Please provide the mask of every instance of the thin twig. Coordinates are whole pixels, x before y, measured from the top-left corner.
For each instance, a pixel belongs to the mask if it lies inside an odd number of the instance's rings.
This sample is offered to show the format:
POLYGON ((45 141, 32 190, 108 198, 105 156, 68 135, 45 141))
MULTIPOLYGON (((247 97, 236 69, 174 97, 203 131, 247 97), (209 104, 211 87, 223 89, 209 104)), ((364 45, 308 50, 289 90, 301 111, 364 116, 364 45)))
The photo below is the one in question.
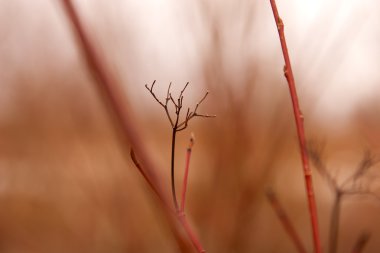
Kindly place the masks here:
POLYGON ((294 228, 283 207, 282 206, 273 190, 269 189, 266 193, 266 195, 272 207, 276 213, 281 223, 289 236, 297 249, 298 253, 306 253, 306 250, 298 234, 294 228))
POLYGON ((335 178, 330 174, 324 161, 322 155, 323 151, 321 147, 319 147, 313 143, 309 143, 308 147, 308 151, 309 157, 311 162, 317 170, 321 175, 327 182, 332 191, 336 192, 340 189, 337 183, 335 178))
POLYGON ((160 196, 159 192, 157 192, 153 182, 151 180, 148 176, 143 169, 141 165, 138 161, 136 157, 135 153, 131 147, 130 151, 130 155, 133 162, 138 169, 139 171, 142 175, 145 180, 157 195, 160 196))
POLYGON ((153 91, 154 86, 156 82, 156 80, 154 80, 150 88, 149 88, 147 84, 145 86, 146 88, 151 94, 154 98, 161 106, 165 108, 167 106, 163 104, 157 97, 153 91))
POLYGON ((192 150, 192 148, 194 144, 194 139, 193 134, 191 134, 190 141, 189 145, 186 151, 186 158, 184 175, 183 180, 182 188, 182 192, 181 203, 180 212, 184 212, 185 208, 186 194, 187 189, 188 177, 190 162, 192 150))
POLYGON ((344 181, 341 186, 342 188, 346 187, 349 182, 350 184, 350 182, 355 184, 358 179, 365 174, 366 174, 367 171, 377 163, 379 162, 377 158, 376 160, 375 158, 371 152, 367 150, 365 150, 363 156, 356 169, 355 172, 344 181))
POLYGON ((183 94, 187 87, 188 87, 189 83, 190 82, 187 82, 182 90, 181 90, 179 98, 183 99, 183 94))
POLYGON ((303 169, 305 180, 306 191, 308 199, 308 203, 312 229, 314 248, 315 253, 322 253, 319 231, 318 224, 317 209, 313 186, 312 174, 311 170, 309 166, 309 161, 307 151, 305 133, 303 123, 304 118, 300 110, 296 88, 293 74, 289 55, 287 47, 286 42, 284 31, 284 25, 279 15, 276 4, 275 0, 270 0, 271 5, 277 27, 285 63, 284 70, 284 74, 287 80, 291 98, 293 106, 293 110, 296 124, 300 150, 302 161, 303 169))
POLYGON ((154 83, 155 85, 156 80, 154 80, 150 88, 149 88, 147 84, 145 85, 146 89, 150 92, 154 99, 163 107, 170 122, 173 128, 174 124, 169 112, 168 105, 169 98, 168 98, 170 93, 169 93, 171 85, 171 82, 170 82, 167 93, 168 94, 166 99, 165 100, 165 104, 160 101, 157 97, 153 91, 154 83))
POLYGON ((172 196, 174 204, 176 211, 180 210, 179 209, 178 203, 176 195, 175 176, 175 154, 176 138, 178 122, 178 118, 179 118, 177 115, 177 119, 174 126, 172 130, 172 135, 171 154, 171 184, 172 196))
POLYGON ((150 88, 146 84, 145 86, 150 93, 157 102, 164 108, 172 127, 172 132, 171 155, 171 187, 173 203, 176 210, 178 213, 180 210, 178 204, 176 193, 175 176, 175 153, 176 139, 177 133, 187 128, 189 121, 194 117, 204 117, 206 118, 215 117, 215 115, 208 115, 198 114, 197 110, 199 106, 206 98, 209 92, 207 91, 205 94, 197 104, 194 111, 190 111, 190 108, 187 109, 186 115, 184 120, 180 123, 180 116, 183 105, 184 93, 190 82, 187 82, 177 98, 178 99, 174 99, 170 91, 171 83, 170 83, 165 100, 165 104, 160 101, 157 97, 153 90, 155 80, 150 88), (170 100, 175 109, 175 120, 171 117, 168 108, 168 104, 170 100))

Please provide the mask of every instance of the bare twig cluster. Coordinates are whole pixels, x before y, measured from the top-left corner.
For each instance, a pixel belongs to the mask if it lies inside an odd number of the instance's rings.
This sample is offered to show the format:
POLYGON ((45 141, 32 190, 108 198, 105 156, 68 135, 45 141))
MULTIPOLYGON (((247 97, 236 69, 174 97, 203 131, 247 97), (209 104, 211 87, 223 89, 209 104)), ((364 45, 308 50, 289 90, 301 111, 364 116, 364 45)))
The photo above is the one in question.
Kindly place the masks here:
POLYGON ((154 98, 164 109, 173 129, 175 127, 177 132, 186 129, 190 120, 194 117, 215 117, 215 115, 201 114, 197 112, 198 108, 203 102, 209 94, 208 90, 196 105, 193 111, 189 108, 187 110, 186 116, 184 120, 180 123, 180 113, 183 106, 184 93, 189 84, 189 82, 186 83, 184 87, 181 91, 177 99, 174 99, 170 91, 172 83, 170 82, 167 90, 167 94, 165 98, 165 103, 160 101, 160 100, 156 95, 153 90, 156 80, 154 80, 151 86, 145 85, 146 88, 151 94, 154 98), (169 111, 169 100, 175 108, 175 112, 176 116, 174 120, 169 111))
POLYGON ((188 81, 176 99, 175 99, 170 91, 172 83, 169 84, 164 102, 161 101, 156 95, 153 90, 156 80, 154 80, 151 86, 145 85, 146 88, 157 102, 164 108, 167 117, 170 122, 172 129, 172 134, 171 157, 171 186, 173 202, 176 210, 180 212, 176 194, 175 177, 175 167, 174 169, 175 156, 176 134, 180 131, 186 129, 190 120, 195 117, 202 117, 206 118, 215 117, 215 115, 201 114, 197 112, 199 107, 206 98, 209 93, 208 90, 205 94, 196 105, 193 111, 189 108, 188 108, 184 119, 181 121, 180 117, 183 106, 184 93, 189 84, 188 81), (169 106, 170 104, 174 107, 175 111, 175 116, 173 117, 170 113, 169 106))
POLYGON ((334 194, 334 201, 330 221, 329 244, 329 253, 336 253, 338 245, 339 225, 341 207, 341 203, 344 197, 359 195, 363 195, 373 197, 379 200, 379 198, 371 189, 371 181, 369 180, 363 182, 371 168, 379 162, 371 152, 367 150, 363 154, 362 158, 354 171, 351 175, 341 182, 339 182, 337 178, 333 176, 324 161, 322 148, 315 145, 310 145, 308 150, 310 158, 313 164, 332 190, 334 194))

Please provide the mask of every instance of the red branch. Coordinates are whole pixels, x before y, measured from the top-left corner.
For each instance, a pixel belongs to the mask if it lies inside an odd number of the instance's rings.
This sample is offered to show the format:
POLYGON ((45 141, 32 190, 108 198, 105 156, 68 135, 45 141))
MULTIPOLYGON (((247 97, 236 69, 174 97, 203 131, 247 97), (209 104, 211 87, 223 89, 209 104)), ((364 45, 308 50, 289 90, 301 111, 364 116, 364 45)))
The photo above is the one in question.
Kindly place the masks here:
POLYGON ((305 247, 304 246, 292 224, 289 219, 285 211, 275 194, 272 190, 268 190, 267 193, 267 197, 270 203, 277 215, 284 228, 296 247, 299 253, 306 253, 305 247))
POLYGON ((180 212, 182 213, 178 213, 178 218, 183 227, 185 231, 191 239, 194 246, 199 253, 204 253, 206 252, 203 248, 197 237, 197 236, 191 228, 190 225, 189 225, 185 215, 184 212, 180 212))
POLYGON ((189 145, 186 152, 186 160, 184 176, 183 181, 182 189, 181 206, 179 211, 182 212, 184 212, 185 206, 186 193, 187 189, 188 177, 190 161, 192 150, 192 148, 194 144, 194 138, 195 137, 191 136, 189 145))
MULTIPOLYGON (((193 248, 187 247, 189 239, 198 252, 205 252, 202 247, 197 237, 183 217, 175 216, 175 212, 168 208, 170 202, 154 172, 156 167, 146 151, 141 137, 130 113, 126 105, 125 98, 115 77, 103 62, 101 56, 86 32, 86 31, 71 0, 61 0, 65 11, 71 23, 86 62, 105 101, 110 108, 121 128, 123 134, 125 138, 123 143, 127 144, 127 138, 142 162, 142 167, 138 163, 138 168, 149 185, 159 198, 165 212, 164 212, 168 220, 178 244, 183 251, 192 251, 193 248), (180 224, 186 233, 188 239, 184 238, 178 224, 180 224)), ((136 165, 137 160, 134 154, 131 154, 136 165)))
POLYGON ((295 83, 289 56, 284 32, 284 25, 279 15, 276 4, 275 0, 270 0, 271 5, 274 17, 277 27, 285 63, 284 70, 284 74, 287 80, 293 107, 300 149, 305 180, 306 192, 307 194, 309 210, 312 228, 313 239, 314 245, 314 253, 322 253, 318 225, 317 209, 315 197, 313 188, 312 175, 311 170, 309 166, 309 161, 307 152, 306 141, 303 122, 304 118, 301 111, 299 106, 295 83))

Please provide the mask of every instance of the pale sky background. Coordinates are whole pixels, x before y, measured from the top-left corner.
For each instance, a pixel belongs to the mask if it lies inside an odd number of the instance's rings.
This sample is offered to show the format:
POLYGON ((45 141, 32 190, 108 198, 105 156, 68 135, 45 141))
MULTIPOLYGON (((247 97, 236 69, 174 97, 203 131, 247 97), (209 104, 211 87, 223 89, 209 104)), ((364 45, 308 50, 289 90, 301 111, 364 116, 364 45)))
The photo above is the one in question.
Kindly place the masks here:
MULTIPOLYGON (((374 96, 378 96, 380 56, 380 38, 379 5, 377 1, 337 0, 277 0, 278 7, 285 24, 287 39, 299 90, 304 93, 318 98, 314 107, 315 116, 345 121, 349 117, 352 110, 374 96)), ((140 94, 145 91, 143 85, 151 82, 155 79, 165 87, 171 81, 182 84, 187 81, 200 83, 198 66, 202 57, 202 51, 208 46, 210 34, 205 25, 205 18, 199 7, 202 1, 146 0, 107 1, 78 0, 76 2, 82 15, 94 36, 102 47, 107 48, 109 56, 123 81, 134 85, 127 91, 136 93, 137 99, 149 98, 140 94), (111 45, 110 49, 103 45, 111 45)), ((58 1, 44 0, 0 0, 1 44, 0 80, 1 84, 0 98, 2 115, 12 106, 13 78, 20 71, 34 70, 27 75, 35 76, 69 67, 77 58, 75 45, 58 1)), ((212 13, 225 13, 225 38, 232 38, 225 43, 226 56, 232 64, 231 71, 238 73, 243 57, 256 59, 265 63, 263 67, 277 75, 282 75, 282 56, 269 1, 241 1, 240 7, 233 1, 214 1, 209 1, 212 13), (241 42, 244 20, 252 14, 253 27, 245 42, 248 46, 244 55, 235 53, 241 51, 241 42), (249 15, 251 6, 256 9, 249 15)))

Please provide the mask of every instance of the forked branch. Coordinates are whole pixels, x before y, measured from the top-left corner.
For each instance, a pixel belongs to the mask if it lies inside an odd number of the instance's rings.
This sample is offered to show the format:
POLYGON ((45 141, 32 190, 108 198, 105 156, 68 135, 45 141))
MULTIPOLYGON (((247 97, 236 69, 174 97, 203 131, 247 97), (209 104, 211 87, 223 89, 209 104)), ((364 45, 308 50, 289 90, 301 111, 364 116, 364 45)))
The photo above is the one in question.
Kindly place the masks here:
POLYGON ((208 90, 196 105, 192 112, 189 106, 185 117, 183 121, 179 120, 181 109, 182 111, 183 105, 184 93, 189 84, 188 81, 181 91, 177 99, 173 98, 172 94, 170 91, 172 83, 169 84, 166 97, 165 98, 165 102, 160 101, 153 90, 156 80, 154 80, 151 86, 145 85, 146 89, 150 92, 153 97, 164 109, 170 122, 172 127, 176 127, 178 131, 184 130, 188 126, 188 122, 195 117, 202 117, 209 118, 216 117, 216 115, 201 114, 197 112, 198 108, 203 102, 209 94, 208 90), (173 119, 169 111, 169 100, 174 107, 176 116, 174 119, 173 119), (177 126, 176 124, 177 121, 177 126))
POLYGON ((175 154, 176 136, 177 132, 181 131, 187 128, 189 122, 192 118, 197 117, 203 117, 207 118, 211 117, 215 117, 215 115, 199 114, 197 111, 200 105, 206 98, 209 92, 207 91, 201 99, 196 105, 193 111, 188 107, 185 118, 180 122, 181 111, 183 106, 184 93, 190 82, 187 82, 177 98, 173 98, 171 91, 170 93, 171 84, 170 82, 165 99, 165 102, 160 101, 160 100, 156 95, 153 90, 156 81, 154 81, 150 87, 146 84, 145 86, 146 88, 157 102, 163 107, 172 127, 172 134, 171 157, 171 187, 173 202, 176 211, 180 211, 178 203, 176 194, 175 177, 175 170, 174 166, 175 160, 175 154), (173 118, 170 114, 169 107, 170 101, 175 110, 175 115, 173 118))
POLYGON ((337 179, 332 175, 324 161, 321 148, 314 144, 315 145, 309 145, 308 151, 311 161, 318 171, 328 184, 334 193, 334 201, 331 213, 330 221, 329 242, 328 253, 336 253, 338 249, 339 227, 340 222, 341 204, 344 197, 359 195, 373 197, 379 200, 379 198, 375 193, 370 190, 370 184, 363 185, 361 182, 370 170, 378 161, 370 151, 366 150, 363 156, 353 174, 344 180, 343 183, 339 183, 337 179))
POLYGON ((168 103, 170 99, 171 96, 169 92, 172 83, 170 82, 167 92, 167 96, 165 100, 165 103, 162 102, 158 99, 153 90, 156 80, 154 80, 154 81, 151 86, 152 87, 148 87, 147 83, 145 86, 147 89, 151 94, 156 101, 163 107, 170 122, 172 127, 174 127, 174 124, 169 112, 168 107, 168 103))

